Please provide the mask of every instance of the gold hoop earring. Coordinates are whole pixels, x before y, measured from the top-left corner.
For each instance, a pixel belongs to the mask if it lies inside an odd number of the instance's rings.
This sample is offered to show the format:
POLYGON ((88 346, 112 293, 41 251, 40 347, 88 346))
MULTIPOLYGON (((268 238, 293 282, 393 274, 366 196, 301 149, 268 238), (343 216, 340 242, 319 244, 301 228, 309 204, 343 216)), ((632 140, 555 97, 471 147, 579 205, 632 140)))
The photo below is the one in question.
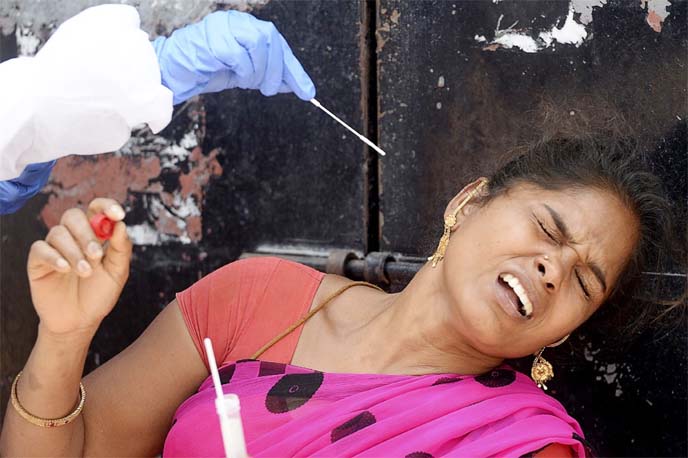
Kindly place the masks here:
POLYGON ((534 358, 531 370, 531 377, 535 382, 538 387, 546 391, 548 387, 544 384, 552 379, 554 375, 552 365, 541 356, 546 347, 542 347, 534 358))
POLYGON ((444 224, 443 233, 438 244, 438 246, 435 252, 432 256, 428 257, 428 261, 432 261, 432 267, 434 268, 438 263, 444 259, 445 253, 448 246, 451 230, 457 222, 457 218, 458 214, 461 210, 480 190, 487 182, 487 180, 482 180, 469 194, 459 205, 453 213, 444 217, 444 224))
POLYGON ((547 346, 549 348, 553 348, 558 346, 562 344, 569 338, 570 334, 568 334, 564 336, 564 337, 557 341, 547 346))

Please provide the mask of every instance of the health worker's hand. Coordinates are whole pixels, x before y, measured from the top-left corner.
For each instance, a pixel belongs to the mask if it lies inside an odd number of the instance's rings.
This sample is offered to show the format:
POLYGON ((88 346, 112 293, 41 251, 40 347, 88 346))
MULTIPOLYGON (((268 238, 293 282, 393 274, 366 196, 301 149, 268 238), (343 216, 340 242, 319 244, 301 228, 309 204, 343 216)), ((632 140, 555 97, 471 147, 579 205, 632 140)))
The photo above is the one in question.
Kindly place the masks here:
POLYGON ((236 11, 222 11, 210 14, 200 22, 185 27, 174 32, 169 38, 159 37, 153 43, 161 69, 162 83, 174 93, 174 104, 180 103, 197 94, 222 91, 229 88, 258 89, 266 96, 292 91, 300 98, 307 101, 315 97, 314 84, 294 55, 286 41, 271 22, 260 20, 249 14, 236 11))
POLYGON ((121 206, 114 199, 96 198, 89 205, 87 213, 77 208, 68 209, 62 216, 60 224, 51 228, 45 240, 35 241, 29 253, 27 268, 33 304, 40 319, 40 326, 42 330, 58 336, 85 334, 94 334, 101 322, 114 306, 128 278, 132 248, 123 219, 125 215, 121 206), (96 213, 103 213, 116 223, 112 237, 105 243, 97 238, 88 221, 96 213))
POLYGON ((40 191, 47 183, 55 161, 46 162, 28 165, 19 177, 10 180, 0 181, 0 215, 3 215, 16 212, 32 197, 40 191))

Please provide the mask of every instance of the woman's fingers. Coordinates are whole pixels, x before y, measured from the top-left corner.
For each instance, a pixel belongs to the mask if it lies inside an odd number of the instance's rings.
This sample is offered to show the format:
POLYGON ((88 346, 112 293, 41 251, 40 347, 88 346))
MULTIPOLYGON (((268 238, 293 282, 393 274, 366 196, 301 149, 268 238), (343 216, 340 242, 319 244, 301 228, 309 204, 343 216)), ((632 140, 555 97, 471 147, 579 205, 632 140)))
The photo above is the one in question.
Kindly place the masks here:
POLYGON ((69 264, 72 270, 78 275, 82 277, 88 277, 92 272, 92 267, 86 259, 83 251, 68 229, 64 225, 59 225, 51 228, 46 238, 46 242, 60 254, 69 264))
POLYGON ((132 244, 127 234, 125 222, 120 221, 115 224, 112 237, 109 240, 109 244, 103 261, 103 265, 105 269, 112 277, 118 281, 120 285, 124 285, 129 275, 129 268, 132 250, 132 244))
POLYGON ((63 214, 59 225, 51 228, 44 242, 37 242, 32 263, 34 270, 40 271, 42 275, 50 271, 48 267, 59 272, 73 272, 82 277, 89 277, 101 261, 105 270, 122 286, 128 278, 132 247, 126 231, 126 226, 123 221, 125 215, 124 211, 117 201, 107 198, 95 198, 89 205, 87 214, 76 208, 69 209, 63 214), (113 233, 105 248, 92 229, 89 218, 97 214, 104 214, 115 223, 113 233))
POLYGON ((65 226, 80 246, 82 251, 89 258, 97 261, 103 256, 103 250, 101 244, 97 239, 84 212, 79 209, 73 208, 66 211, 62 216, 61 221, 61 225, 65 226))
POLYGON ((122 285, 126 282, 129 274, 129 268, 132 250, 132 244, 128 237, 124 221, 125 213, 121 206, 116 200, 108 198, 96 198, 90 202, 88 209, 88 216, 89 220, 94 214, 103 213, 111 220, 115 223, 112 235, 109 240, 105 255, 102 262, 105 269, 112 277, 122 285))
POLYGON ((121 205, 116 200, 108 198, 95 198, 90 202, 88 207, 87 216, 90 219, 94 214, 103 213, 110 219, 115 222, 124 220, 125 213, 121 205))
POLYGON ((32 280, 40 278, 52 272, 68 273, 71 270, 69 262, 53 247, 43 240, 39 240, 32 244, 29 254, 27 266, 29 277, 32 280))

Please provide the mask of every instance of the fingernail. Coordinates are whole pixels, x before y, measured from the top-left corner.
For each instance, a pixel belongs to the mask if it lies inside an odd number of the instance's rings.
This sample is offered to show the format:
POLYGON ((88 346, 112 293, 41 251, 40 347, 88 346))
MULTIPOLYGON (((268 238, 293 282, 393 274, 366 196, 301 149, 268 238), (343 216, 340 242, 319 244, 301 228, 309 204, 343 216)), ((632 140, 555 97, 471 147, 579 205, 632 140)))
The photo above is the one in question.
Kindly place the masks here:
POLYGON ((93 257, 100 257, 102 254, 102 250, 101 245, 94 241, 90 241, 88 245, 87 250, 90 256, 93 257))
POLYGON ((90 272, 91 270, 90 264, 86 261, 84 260, 80 260, 77 265, 77 270, 81 273, 85 273, 83 274, 90 272))
POLYGON ((123 219, 125 217, 125 213, 123 209, 118 205, 112 205, 109 209, 110 213, 116 218, 119 220, 123 219))
POLYGON ((69 263, 64 259, 63 258, 59 258, 56 262, 56 266, 60 269, 64 269, 69 267, 69 263))

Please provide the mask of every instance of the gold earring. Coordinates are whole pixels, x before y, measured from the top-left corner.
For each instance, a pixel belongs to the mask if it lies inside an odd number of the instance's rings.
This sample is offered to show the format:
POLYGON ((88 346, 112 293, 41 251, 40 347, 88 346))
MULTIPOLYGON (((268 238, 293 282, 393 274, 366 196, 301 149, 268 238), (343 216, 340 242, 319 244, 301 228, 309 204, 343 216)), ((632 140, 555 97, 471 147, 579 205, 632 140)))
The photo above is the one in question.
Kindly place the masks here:
POLYGON ((564 337, 557 341, 547 346, 549 348, 553 348, 558 346, 565 342, 568 338, 569 338, 570 334, 568 334, 564 336, 564 337))
POLYGON ((538 352, 533 362, 531 370, 531 377, 535 382, 538 387, 546 391, 548 387, 544 384, 552 379, 554 375, 552 365, 541 356, 546 347, 542 347, 538 352))
POLYGON ((445 216, 444 221, 444 229, 437 248, 434 254, 427 259, 432 262, 433 269, 439 262, 443 260, 449 241, 451 230, 457 222, 457 218, 458 214, 461 210, 480 190, 487 182, 487 180, 482 180, 457 207, 452 214, 445 216))
POLYGON ((546 348, 552 348, 560 345, 566 341, 570 335, 569 333, 559 340, 545 347, 541 348, 534 359, 531 370, 531 378, 536 382, 537 386, 545 390, 547 390, 545 383, 552 379, 554 375, 553 370, 553 366, 546 360, 542 356, 542 354, 546 348))

